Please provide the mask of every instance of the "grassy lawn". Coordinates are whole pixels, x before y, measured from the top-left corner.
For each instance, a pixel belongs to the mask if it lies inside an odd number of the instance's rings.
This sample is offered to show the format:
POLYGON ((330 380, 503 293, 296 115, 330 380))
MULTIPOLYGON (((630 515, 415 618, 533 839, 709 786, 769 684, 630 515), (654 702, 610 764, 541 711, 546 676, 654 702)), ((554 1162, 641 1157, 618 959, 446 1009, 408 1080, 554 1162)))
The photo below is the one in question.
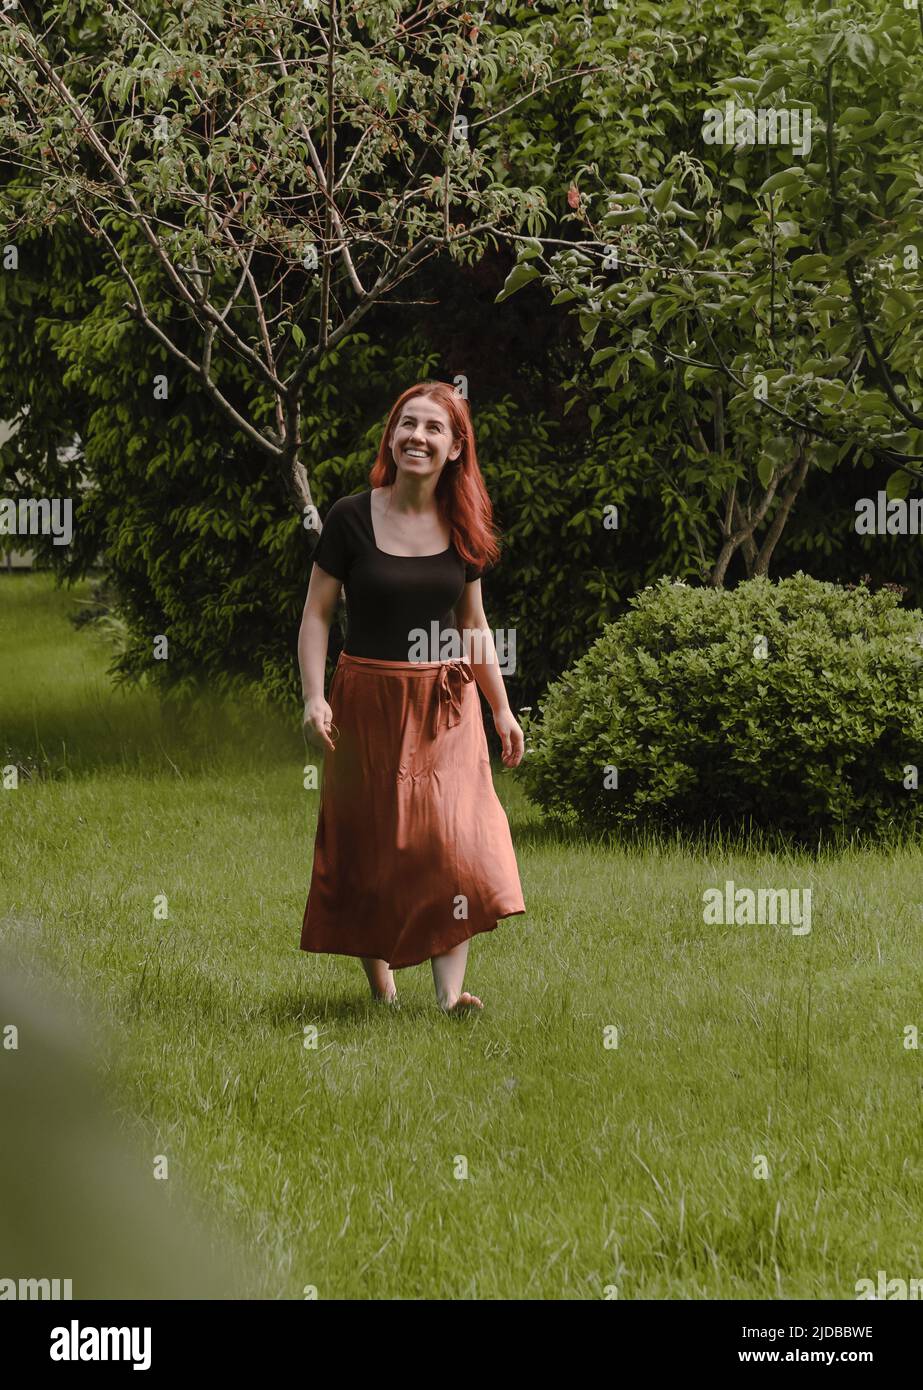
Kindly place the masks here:
POLYGON ((181 729, 148 694, 112 691, 105 645, 67 620, 86 588, 60 593, 42 576, 0 576, 0 763, 25 767, 18 789, 0 795, 0 917, 5 938, 23 962, 46 966, 84 1008, 110 1022, 122 1044, 106 1066, 110 1101, 153 1154, 169 1153, 210 1209, 245 1240, 259 1296, 300 1299, 309 1285, 324 1299, 854 1298, 858 1278, 923 1276, 923 1063, 904 1043, 904 1028, 923 1027, 923 852, 852 852, 821 858, 674 842, 609 848, 550 833, 498 761, 494 779, 511 821, 528 913, 473 941, 466 984, 486 1002, 481 1016, 449 1019, 437 1012, 429 965, 396 973, 402 1010, 373 1005, 359 961, 299 952, 318 798, 301 784, 307 754, 298 717, 202 707, 193 726, 181 729), (706 926, 701 894, 729 878, 739 885, 812 888, 813 926, 804 937, 783 926, 706 926), (159 894, 167 895, 168 918, 154 917, 159 894), (753 1176, 761 1154, 769 1177, 753 1176))

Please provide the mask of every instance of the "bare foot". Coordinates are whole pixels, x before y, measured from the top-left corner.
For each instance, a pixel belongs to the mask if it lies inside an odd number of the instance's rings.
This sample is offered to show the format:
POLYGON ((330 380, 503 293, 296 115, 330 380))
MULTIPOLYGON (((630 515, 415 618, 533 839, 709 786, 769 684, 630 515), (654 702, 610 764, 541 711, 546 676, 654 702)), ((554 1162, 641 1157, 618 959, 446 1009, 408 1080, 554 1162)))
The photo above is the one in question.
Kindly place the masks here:
POLYGON ((376 1002, 383 1003, 387 1003, 399 1007, 396 988, 394 991, 385 994, 377 993, 373 993, 373 998, 376 1002))
POLYGON ((482 1001, 477 997, 467 992, 463 992, 459 997, 455 1004, 446 1007, 445 1012, 463 1012, 471 1007, 479 1009, 483 1008, 482 1001))

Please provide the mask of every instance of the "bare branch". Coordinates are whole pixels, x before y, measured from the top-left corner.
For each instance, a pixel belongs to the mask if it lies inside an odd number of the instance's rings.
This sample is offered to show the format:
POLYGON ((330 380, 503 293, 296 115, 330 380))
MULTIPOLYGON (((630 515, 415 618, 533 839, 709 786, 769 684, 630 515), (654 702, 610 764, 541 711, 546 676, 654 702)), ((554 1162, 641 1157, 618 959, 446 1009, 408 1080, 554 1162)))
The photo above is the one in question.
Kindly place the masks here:
MULTIPOLYGON (((125 307, 159 342, 199 380, 210 399, 259 449, 274 458, 280 458, 283 453, 241 416, 219 390, 209 375, 211 344, 216 329, 211 328, 211 335, 207 336, 202 365, 187 356, 149 316, 136 283, 108 232, 96 221, 96 234, 105 240, 132 292, 134 305, 127 303, 125 307)), ((78 216, 87 231, 91 231, 85 220, 83 210, 78 208, 78 216)))
POLYGON ((335 136, 333 115, 334 97, 334 62, 336 37, 335 30, 335 0, 329 0, 329 17, 327 71, 326 158, 325 203, 324 234, 325 252, 322 279, 318 348, 321 353, 328 349, 328 321, 331 268, 330 254, 332 214, 332 198, 329 193, 334 181, 334 142, 335 136))
MULTIPOLYGON (((310 157, 337 234, 342 241, 338 249, 342 257, 352 284, 357 294, 362 298, 366 293, 351 257, 343 221, 336 206, 333 195, 337 184, 331 185, 320 159, 309 130, 303 120, 296 128, 306 141, 310 157)), ((273 49, 284 75, 288 78, 288 68, 278 46, 273 49)), ((347 164, 346 173, 351 166, 365 133, 364 132, 347 164)), ((328 109, 328 141, 329 140, 330 113, 328 109)), ((332 62, 332 46, 328 62, 332 62)), ((342 182, 345 172, 338 181, 342 182)), ((328 84, 328 103, 330 101, 328 84)), ((328 142, 328 152, 331 148, 328 142)))
POLYGON ((89 144, 111 173, 120 190, 126 199, 147 241, 181 299, 195 313, 200 312, 205 319, 215 324, 236 350, 251 363, 274 389, 280 389, 280 384, 267 365, 253 349, 237 335, 211 305, 188 287, 172 262, 137 201, 120 167, 112 158, 108 148, 97 132, 87 113, 27 35, 20 33, 27 50, 49 83, 74 115, 89 144))

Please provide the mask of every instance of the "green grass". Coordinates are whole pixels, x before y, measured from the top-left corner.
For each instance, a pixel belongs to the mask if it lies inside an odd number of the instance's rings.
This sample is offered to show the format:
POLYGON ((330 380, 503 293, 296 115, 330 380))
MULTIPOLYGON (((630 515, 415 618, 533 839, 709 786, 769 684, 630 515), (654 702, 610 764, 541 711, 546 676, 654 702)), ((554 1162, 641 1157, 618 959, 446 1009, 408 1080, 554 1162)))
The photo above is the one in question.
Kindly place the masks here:
POLYGON ((146 693, 114 694, 106 680, 107 649, 65 620, 75 596, 53 591, 46 577, 0 577, 0 759, 32 770, 0 798, 1 916, 22 960, 46 963, 84 1005, 111 1021, 122 1044, 106 1075, 110 1095, 155 1153, 170 1149, 209 1208, 246 1239, 260 1296, 297 1299, 312 1284, 320 1298, 567 1299, 636 1298, 853 1298, 857 1278, 923 1276, 919 1213, 923 1204, 922 1053, 903 1047, 905 1026, 923 1027, 923 856, 919 847, 818 857, 678 841, 606 848, 547 830, 512 778, 494 771, 516 845, 528 913, 472 941, 466 985, 486 1001, 483 1015, 454 1019, 437 1012, 429 965, 396 973, 402 1010, 373 1005, 358 960, 302 954, 297 947, 310 870, 318 794, 304 791, 300 709, 289 717, 202 708, 195 725, 180 730, 146 693), (813 932, 801 938, 783 926, 705 926, 701 893, 729 877, 740 885, 813 888, 813 932), (154 919, 155 895, 167 894, 169 919, 154 919), (767 1157, 769 1179, 753 1178, 755 1155, 767 1157))

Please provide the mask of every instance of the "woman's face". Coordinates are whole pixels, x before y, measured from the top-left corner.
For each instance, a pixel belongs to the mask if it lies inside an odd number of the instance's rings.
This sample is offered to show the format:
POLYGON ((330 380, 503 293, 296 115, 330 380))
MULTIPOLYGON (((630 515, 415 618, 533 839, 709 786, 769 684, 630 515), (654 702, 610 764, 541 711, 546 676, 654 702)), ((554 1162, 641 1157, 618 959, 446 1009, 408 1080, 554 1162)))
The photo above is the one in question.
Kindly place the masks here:
POLYGON ((420 477, 439 474, 446 461, 457 458, 462 451, 463 441, 453 439, 451 420, 448 411, 439 402, 428 396, 418 395, 406 401, 396 418, 389 441, 393 458, 398 471, 420 477))

